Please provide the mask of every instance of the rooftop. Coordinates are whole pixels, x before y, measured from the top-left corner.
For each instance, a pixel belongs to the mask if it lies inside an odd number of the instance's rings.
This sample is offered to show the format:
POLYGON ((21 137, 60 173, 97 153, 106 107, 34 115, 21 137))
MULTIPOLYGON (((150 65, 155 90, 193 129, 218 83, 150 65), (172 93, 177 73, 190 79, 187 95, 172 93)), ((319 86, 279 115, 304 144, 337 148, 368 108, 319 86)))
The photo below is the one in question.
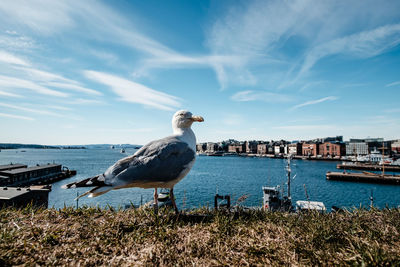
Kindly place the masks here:
POLYGON ((49 164, 47 165, 43 165, 28 167, 24 167, 16 169, 8 170, 4 171, 0 171, 2 172, 0 173, 13 175, 16 174, 23 173, 31 171, 40 170, 49 168, 53 167, 62 166, 59 164, 49 164))
POLYGON ((0 199, 11 199, 24 194, 28 193, 30 190, 29 188, 5 187, 0 187, 0 199))
POLYGON ((27 166, 28 165, 20 164, 16 163, 18 164, 16 164, 0 165, 0 171, 4 170, 8 170, 20 168, 26 168, 27 166))

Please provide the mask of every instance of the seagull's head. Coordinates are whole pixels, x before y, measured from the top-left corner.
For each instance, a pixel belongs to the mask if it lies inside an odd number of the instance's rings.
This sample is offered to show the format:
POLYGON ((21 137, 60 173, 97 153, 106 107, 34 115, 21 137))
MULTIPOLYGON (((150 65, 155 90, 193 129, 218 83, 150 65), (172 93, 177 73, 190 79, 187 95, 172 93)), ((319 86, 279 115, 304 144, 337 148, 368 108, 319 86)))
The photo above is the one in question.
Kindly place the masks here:
POLYGON ((179 110, 181 111, 177 111, 173 116, 172 121, 172 125, 174 129, 177 129, 190 128, 193 122, 197 121, 198 122, 202 122, 204 121, 203 117, 199 116, 195 116, 190 112, 186 110, 179 110))

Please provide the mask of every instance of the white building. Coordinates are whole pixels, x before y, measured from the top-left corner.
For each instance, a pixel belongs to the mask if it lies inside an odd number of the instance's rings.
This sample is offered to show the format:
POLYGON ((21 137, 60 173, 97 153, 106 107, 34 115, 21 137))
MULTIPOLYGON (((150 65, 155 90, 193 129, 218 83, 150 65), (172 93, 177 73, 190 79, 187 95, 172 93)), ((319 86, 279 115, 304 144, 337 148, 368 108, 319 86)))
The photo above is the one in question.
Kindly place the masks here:
POLYGON ((364 142, 351 142, 346 144, 346 154, 347 156, 354 155, 354 156, 361 155, 367 155, 368 153, 368 144, 364 142))

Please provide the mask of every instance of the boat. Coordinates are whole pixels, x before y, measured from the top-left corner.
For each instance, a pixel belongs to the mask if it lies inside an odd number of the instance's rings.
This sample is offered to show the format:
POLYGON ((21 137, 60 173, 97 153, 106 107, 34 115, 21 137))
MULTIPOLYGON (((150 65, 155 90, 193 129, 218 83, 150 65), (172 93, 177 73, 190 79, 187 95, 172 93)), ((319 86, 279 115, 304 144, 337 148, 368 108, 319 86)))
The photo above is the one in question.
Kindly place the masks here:
POLYGON ((286 195, 282 198, 280 197, 279 186, 274 187, 270 187, 264 186, 263 188, 262 186, 263 194, 263 209, 267 211, 290 211, 292 210, 291 199, 289 199, 286 195))
POLYGON ((326 208, 323 202, 315 201, 308 201, 298 200, 300 201, 296 201, 296 212, 312 211, 325 212, 326 210, 326 208))
POLYGON ((287 212, 293 211, 292 203, 291 199, 290 190, 291 170, 290 165, 291 157, 288 157, 287 160, 287 168, 286 166, 288 182, 287 183, 287 195, 282 197, 280 195, 280 188, 279 186, 273 187, 264 186, 262 187, 263 193, 263 210, 268 211, 289 211, 287 212))
POLYGON ((287 157, 287 164, 286 168, 287 174, 287 195, 282 197, 281 198, 280 191, 280 186, 272 187, 268 187, 266 186, 262 187, 263 193, 263 210, 268 211, 280 211, 291 212, 295 211, 298 212, 315 210, 313 211, 324 212, 327 211, 323 202, 313 201, 309 201, 307 191, 305 185, 304 186, 305 191, 307 200, 302 200, 296 201, 296 209, 294 210, 292 205, 291 192, 290 183, 291 185, 291 160, 293 156, 291 155, 287 157))

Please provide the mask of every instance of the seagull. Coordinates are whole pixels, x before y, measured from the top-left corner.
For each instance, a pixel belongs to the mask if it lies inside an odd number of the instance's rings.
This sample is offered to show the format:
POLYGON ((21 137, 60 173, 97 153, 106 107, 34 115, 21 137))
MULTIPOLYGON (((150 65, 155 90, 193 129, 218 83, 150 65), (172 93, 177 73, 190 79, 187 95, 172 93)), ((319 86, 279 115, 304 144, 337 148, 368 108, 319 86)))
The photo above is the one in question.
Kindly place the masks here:
POLYGON ((121 159, 111 166, 102 174, 76 182, 71 183, 61 186, 65 189, 80 187, 95 187, 78 197, 79 198, 89 194, 89 197, 96 197, 106 193, 112 190, 135 187, 146 188, 154 188, 154 205, 157 210, 158 204, 158 199, 157 188, 170 188, 170 198, 175 212, 178 213, 178 209, 175 202, 173 191, 174 186, 187 175, 194 164, 196 157, 196 138, 194 133, 191 128, 192 122, 202 122, 205 120, 200 116, 194 116, 191 112, 184 110, 180 110, 173 115, 172 120, 173 135, 157 140, 150 142, 138 150, 135 154, 121 159))

